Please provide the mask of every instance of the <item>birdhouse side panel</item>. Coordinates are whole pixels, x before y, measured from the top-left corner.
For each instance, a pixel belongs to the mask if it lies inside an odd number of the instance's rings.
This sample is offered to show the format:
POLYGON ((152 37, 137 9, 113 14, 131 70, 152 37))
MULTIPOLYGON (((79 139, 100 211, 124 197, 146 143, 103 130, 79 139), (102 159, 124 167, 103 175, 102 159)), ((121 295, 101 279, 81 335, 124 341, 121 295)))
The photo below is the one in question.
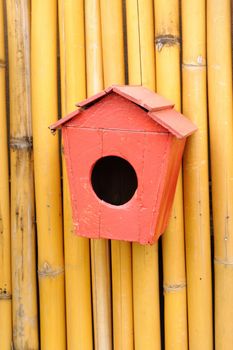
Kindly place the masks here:
MULTIPOLYGON (((162 232, 164 232, 168 224, 168 223, 171 213, 173 203, 177 185, 177 183, 179 180, 179 176, 182 164, 182 158, 186 141, 186 138, 182 139, 183 140, 174 139, 174 143, 176 144, 174 148, 177 148, 177 152, 176 154, 177 160, 178 161, 174 162, 171 157, 170 162, 170 166, 175 168, 174 169, 173 181, 169 181, 169 174, 168 176, 167 185, 168 183, 167 190, 169 191, 170 195, 168 196, 167 205, 166 215, 164 216, 164 220, 162 230, 162 232)), ((182 187, 182 182, 181 185, 182 187)))
POLYGON ((186 139, 178 139, 171 135, 170 137, 169 156, 167 166, 165 170, 165 181, 164 192, 162 196, 163 198, 160 209, 160 215, 159 220, 156 225, 155 237, 159 237, 165 230, 168 224, 171 213, 173 202, 176 190, 177 183, 182 162, 182 157, 184 149, 186 139))
POLYGON ((154 121, 148 116, 147 111, 140 107, 134 103, 120 96, 115 93, 111 93, 95 103, 88 108, 81 111, 81 113, 76 117, 75 117, 66 124, 67 127, 70 126, 82 128, 97 129, 124 130, 128 130, 144 132, 148 131, 155 132, 167 132, 167 130, 154 121))
POLYGON ((143 204, 141 210, 141 230, 140 243, 146 244, 154 242, 155 229, 161 215, 160 210, 161 204, 163 200, 163 196, 165 184, 165 180, 166 170, 169 159, 169 152, 170 148, 171 138, 170 134, 158 134, 156 135, 147 133, 145 136, 144 161, 143 182, 143 204), (144 216, 144 211, 147 207, 150 211, 150 215, 149 220, 144 216), (147 228, 145 218, 150 224, 149 229, 147 228))

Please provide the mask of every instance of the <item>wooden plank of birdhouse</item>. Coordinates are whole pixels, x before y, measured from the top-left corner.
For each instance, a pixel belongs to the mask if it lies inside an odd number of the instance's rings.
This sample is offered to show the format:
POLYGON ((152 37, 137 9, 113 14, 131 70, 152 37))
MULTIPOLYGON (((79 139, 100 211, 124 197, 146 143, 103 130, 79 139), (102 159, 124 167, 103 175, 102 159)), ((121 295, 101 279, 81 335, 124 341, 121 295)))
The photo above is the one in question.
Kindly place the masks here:
POLYGON ((53 132, 71 119, 76 116, 81 112, 79 111, 81 110, 77 109, 76 110, 70 113, 65 117, 61 119, 60 119, 55 123, 49 126, 49 129, 53 132))
POLYGON ((142 86, 127 86, 113 85, 102 91, 83 101, 82 101, 75 105, 81 107, 86 107, 102 97, 107 94, 114 92, 137 104, 146 109, 150 111, 153 111, 166 109, 173 108, 174 104, 165 98, 142 86))
POLYGON ((77 103, 76 106, 82 107, 86 107, 107 94, 106 93, 104 90, 88 98, 83 101, 77 103))
POLYGON ((153 111, 173 108, 174 104, 170 101, 161 96, 146 88, 142 86, 113 86, 112 91, 113 91, 126 98, 146 109, 150 111, 153 111))
POLYGON ((149 116, 158 123, 167 129, 174 135, 178 138, 182 138, 186 137, 190 135, 197 130, 197 128, 191 121, 186 118, 180 113, 176 111, 173 109, 169 109, 164 111, 151 112, 150 111, 149 116))

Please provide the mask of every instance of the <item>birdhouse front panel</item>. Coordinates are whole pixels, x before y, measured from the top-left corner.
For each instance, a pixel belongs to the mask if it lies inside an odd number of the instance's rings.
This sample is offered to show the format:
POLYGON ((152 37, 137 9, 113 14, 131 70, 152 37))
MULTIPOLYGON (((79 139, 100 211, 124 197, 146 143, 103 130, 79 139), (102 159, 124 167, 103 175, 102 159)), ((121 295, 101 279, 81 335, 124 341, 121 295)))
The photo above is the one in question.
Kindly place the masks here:
POLYGON ((145 243, 152 242, 155 231, 155 222, 153 225, 153 218, 159 211, 154 204, 159 205, 164 187, 163 180, 168 160, 166 155, 170 146, 172 136, 167 133, 146 133, 101 129, 97 131, 73 126, 64 128, 65 156, 67 162, 70 185, 72 192, 73 220, 79 235, 94 238, 107 238, 134 241, 139 241, 145 243), (106 160, 106 167, 103 165, 93 182, 93 175, 96 165, 101 160, 106 160), (119 159, 124 160, 132 167, 133 172, 128 171, 123 162, 119 162, 119 159), (136 183, 134 189, 130 189, 134 181, 136 183), (133 175, 135 171, 135 180, 133 175))
POLYGON ((155 242, 165 229, 169 218, 173 200, 186 138, 190 134, 197 128, 179 113, 174 110, 172 104, 153 92, 142 87, 114 86, 80 103, 81 109, 74 111, 65 118, 50 127, 52 131, 61 128, 64 141, 64 152, 66 161, 75 231, 78 235, 91 238, 105 238, 138 242, 143 244, 155 242))

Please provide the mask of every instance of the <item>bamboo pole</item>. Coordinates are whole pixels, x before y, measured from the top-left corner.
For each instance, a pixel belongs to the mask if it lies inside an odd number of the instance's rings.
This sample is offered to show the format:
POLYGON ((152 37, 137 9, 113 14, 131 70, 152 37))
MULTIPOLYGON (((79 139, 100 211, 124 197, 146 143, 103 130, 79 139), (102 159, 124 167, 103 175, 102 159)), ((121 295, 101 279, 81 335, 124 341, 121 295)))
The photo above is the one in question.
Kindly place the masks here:
POLYGON ((232 349, 233 339, 233 223, 232 219, 233 215, 233 128, 232 101, 232 65, 230 8, 231 4, 230 0, 220 1, 213 0, 207 2, 207 43, 208 65, 208 89, 210 137, 211 165, 212 195, 213 218, 214 228, 214 257, 215 279, 215 344, 216 350, 228 350, 232 349))
POLYGON ((58 135, 52 137, 47 127, 54 121, 58 113, 57 108, 57 4, 55 0, 47 1, 42 1, 36 0, 32 2, 32 76, 32 104, 33 126, 34 161, 36 196, 37 220, 38 246, 38 264, 40 307, 40 321, 41 349, 51 349, 62 350, 66 348, 65 332, 64 278, 63 255, 62 223, 61 210, 60 177, 58 135))
POLYGON ((111 307, 111 287, 110 274, 110 264, 109 245, 107 240, 91 240, 91 249, 92 271, 92 286, 93 304, 94 338, 95 350, 108 349, 112 349, 112 340, 111 307))
POLYGON ((124 60, 123 32, 122 1, 118 0, 112 0, 111 2, 107 0, 100 0, 101 18, 102 40, 103 63, 104 81, 104 86, 107 87, 113 84, 124 84, 125 77, 124 60))
POLYGON ((205 16, 205 0, 187 0, 182 2, 183 63, 182 65, 183 79, 183 113, 195 123, 198 127, 198 132, 188 140, 186 147, 184 158, 184 195, 186 256, 188 289, 188 314, 189 336, 189 349, 213 349, 212 314, 211 260, 210 237, 209 192, 208 165, 207 106, 206 85, 206 61, 205 16))
POLYGON ((9 63, 10 108, 10 139, 11 181, 11 235, 12 269, 13 305, 13 345, 15 350, 28 349, 38 349, 37 303, 36 280, 35 242, 34 217, 34 198, 33 175, 32 150, 31 113, 30 82, 30 31, 29 2, 25 0, 18 3, 10 0, 6 2, 7 9, 9 63))
MULTIPOLYGON (((158 264, 158 245, 148 246, 142 246, 133 242, 133 290, 134 312, 134 338, 136 350, 151 349, 160 349, 161 345, 160 332, 159 287, 158 264)), ((126 7, 127 38, 128 58, 128 68, 129 84, 143 85, 155 91, 155 66, 154 43, 153 1, 149 0, 126 0, 126 7)))
POLYGON ((152 246, 144 246, 134 243, 133 246, 133 290, 134 312, 134 326, 135 350, 152 349, 161 349, 160 322, 159 299, 159 282, 158 259, 158 245, 157 243, 152 246))
MULTIPOLYGON (((113 335, 114 349, 133 349, 133 322, 132 289, 131 247, 130 243, 118 241, 111 241, 112 275, 112 287, 113 309, 113 335)), ((121 0, 114 0, 110 2, 107 0, 100 0, 102 38, 103 60, 104 86, 106 87, 112 84, 124 84, 125 80, 124 53, 123 30, 123 12, 121 0)))
POLYGON ((87 87, 87 97, 91 96, 97 93, 103 89, 103 73, 102 50, 101 33, 100 10, 100 0, 85 0, 85 31, 86 53, 86 65, 87 87))
POLYGON ((10 210, 9 197, 8 150, 7 131, 6 108, 6 94, 5 75, 6 63, 4 39, 4 9, 3 0, 1 0, 0 3, 0 103, 1 109, 0 116, 0 153, 1 165, 0 188, 0 350, 9 350, 12 342, 12 319, 11 312, 12 314, 11 289, 11 266, 10 235, 10 210))
MULTIPOLYGON (((110 269, 110 259, 109 244, 108 240, 99 239, 97 240, 91 240, 91 251, 92 273, 92 296, 93 310, 94 332, 94 338, 95 350, 108 349, 112 347, 111 303, 111 292, 110 269)), ((87 87, 87 96, 91 96, 103 89, 103 72, 101 34, 100 11, 100 5, 99 0, 85 0, 85 29, 86 51, 86 65, 87 87)))
POLYGON ((154 44, 154 29, 153 6, 153 0, 126 0, 126 13, 127 35, 128 61, 128 71, 129 83, 133 85, 141 84, 151 89, 155 90, 155 67, 154 44))
POLYGON ((113 306, 113 327, 114 345, 114 349, 119 350, 123 349, 128 350, 133 349, 133 312, 132 289, 132 274, 131 251, 131 244, 127 242, 117 241, 112 241, 111 244, 112 270, 112 284, 113 306))
MULTIPOLYGON (((188 349, 187 324, 186 291, 185 259, 184 248, 183 210, 182 185, 182 177, 180 173, 171 216, 168 227, 162 239, 164 298, 164 317, 165 345, 166 349, 188 349)), ((154 0, 155 12, 155 29, 156 51, 156 64, 157 92, 174 102, 176 110, 180 110, 180 44, 179 21, 179 0, 173 0, 165 1, 161 0, 154 0)))
MULTIPOLYGON (((64 218, 64 235, 65 257, 66 304, 67 326, 67 347, 69 350, 81 348, 82 349, 92 349, 92 324, 91 301, 90 268, 89 239, 79 237, 74 234, 70 200, 65 162, 63 158, 63 196, 64 218)), ((83 2, 75 0, 69 1, 59 0, 59 12, 60 54, 61 78, 62 114, 65 115, 73 110, 76 102, 83 100, 86 96, 85 61, 84 30, 84 15, 83 2)))

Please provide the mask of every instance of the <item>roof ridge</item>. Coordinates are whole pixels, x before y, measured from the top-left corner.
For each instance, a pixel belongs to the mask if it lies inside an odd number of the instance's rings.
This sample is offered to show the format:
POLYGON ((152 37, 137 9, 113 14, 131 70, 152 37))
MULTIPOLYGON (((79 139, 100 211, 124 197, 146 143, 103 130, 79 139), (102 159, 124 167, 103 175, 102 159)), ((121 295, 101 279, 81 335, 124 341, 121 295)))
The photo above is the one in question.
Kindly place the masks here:
POLYGON ((186 137, 197 130, 196 126, 188 119, 174 109, 174 104, 163 97, 143 86, 139 85, 111 85, 111 86, 88 98, 75 105, 81 108, 70 113, 64 118, 59 120, 49 127, 52 132, 76 116, 81 112, 83 107, 86 108, 102 98, 113 92, 124 98, 145 109, 149 117, 160 125, 166 128, 170 132, 178 138, 182 138, 186 137))
POLYGON ((82 107, 86 106, 87 107, 95 101, 96 101, 112 92, 114 92, 123 97, 148 110, 149 111, 153 111, 165 109, 169 109, 174 107, 174 103, 159 95, 155 92, 141 85, 120 85, 114 84, 94 95, 76 104, 76 106, 82 107))

